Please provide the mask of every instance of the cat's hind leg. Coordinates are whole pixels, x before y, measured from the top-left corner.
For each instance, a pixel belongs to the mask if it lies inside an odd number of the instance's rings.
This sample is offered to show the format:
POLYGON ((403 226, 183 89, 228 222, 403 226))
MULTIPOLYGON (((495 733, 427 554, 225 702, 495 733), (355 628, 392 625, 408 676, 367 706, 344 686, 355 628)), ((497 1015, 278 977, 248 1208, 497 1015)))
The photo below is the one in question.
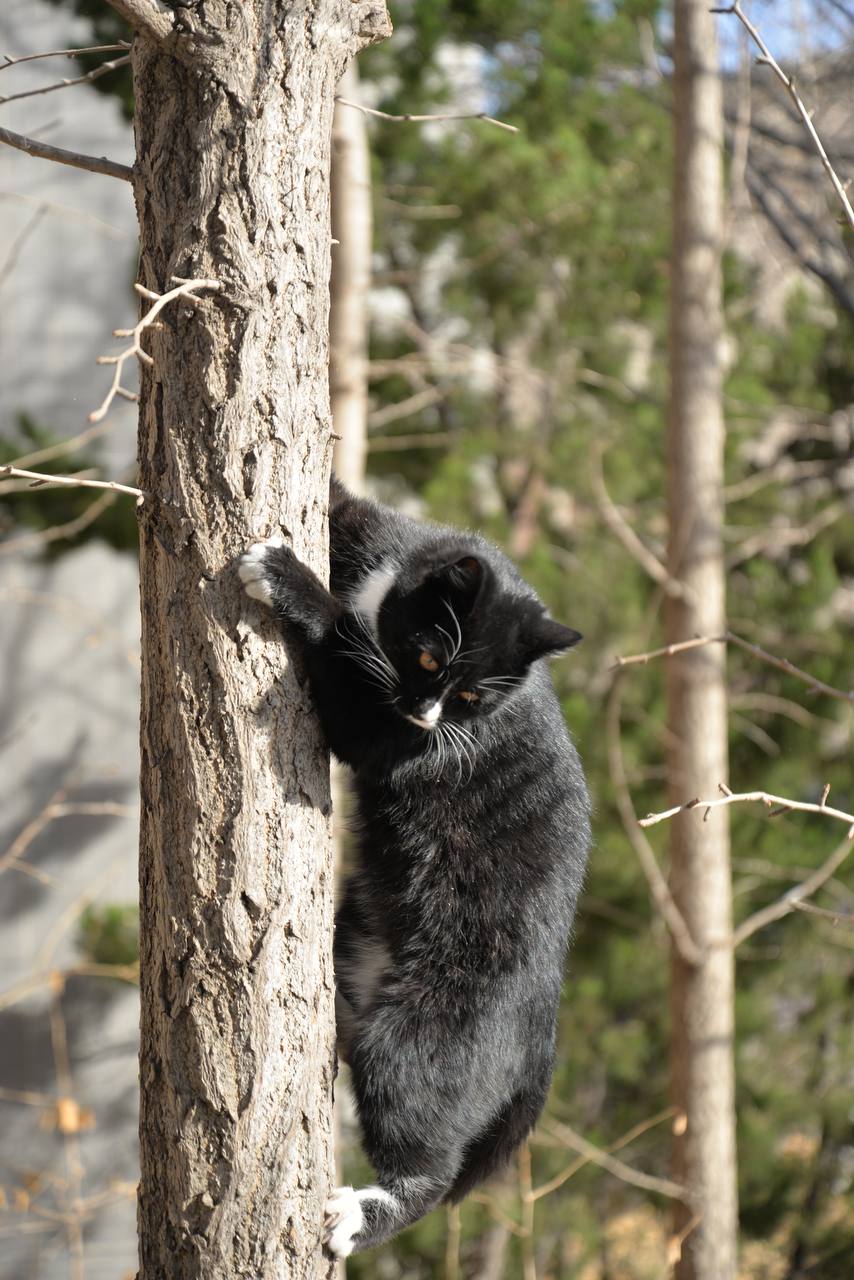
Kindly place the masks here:
POLYGON ((336 1188, 326 1201, 325 1240, 328 1250, 340 1258, 352 1253, 376 1246, 418 1220, 443 1201, 453 1181, 453 1164, 442 1169, 436 1168, 429 1172, 381 1179, 381 1184, 358 1189, 346 1186, 336 1188))
POLYGON ((450 1203, 458 1203, 476 1187, 504 1168, 535 1126, 545 1099, 546 1088, 513 1097, 491 1124, 466 1148, 460 1169, 446 1198, 450 1203))

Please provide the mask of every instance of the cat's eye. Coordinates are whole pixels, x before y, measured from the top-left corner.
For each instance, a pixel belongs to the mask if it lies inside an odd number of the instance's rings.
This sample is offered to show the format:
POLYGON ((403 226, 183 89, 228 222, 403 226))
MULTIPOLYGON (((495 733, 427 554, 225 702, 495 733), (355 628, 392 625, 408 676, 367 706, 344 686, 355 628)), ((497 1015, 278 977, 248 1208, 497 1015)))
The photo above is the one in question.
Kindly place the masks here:
POLYGON ((479 699, 480 695, 475 691, 465 690, 458 692, 457 696, 469 705, 476 703, 479 699))
POLYGON ((422 668, 427 671, 433 673, 439 670, 439 662, 426 650, 422 650, 419 655, 419 663, 422 668))

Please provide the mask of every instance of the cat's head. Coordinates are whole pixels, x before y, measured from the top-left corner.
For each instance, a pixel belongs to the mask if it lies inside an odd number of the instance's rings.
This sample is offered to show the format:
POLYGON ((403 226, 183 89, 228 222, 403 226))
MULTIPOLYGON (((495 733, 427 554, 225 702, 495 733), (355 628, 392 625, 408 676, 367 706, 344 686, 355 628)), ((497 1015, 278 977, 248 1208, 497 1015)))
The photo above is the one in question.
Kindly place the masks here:
POLYGON ((392 704, 400 715, 427 732, 441 723, 467 723, 495 712, 514 692, 535 660, 567 649, 581 640, 579 633, 551 619, 534 595, 501 581, 485 556, 459 547, 438 551, 394 579, 376 612, 376 632, 379 646, 394 668, 397 677, 392 704))

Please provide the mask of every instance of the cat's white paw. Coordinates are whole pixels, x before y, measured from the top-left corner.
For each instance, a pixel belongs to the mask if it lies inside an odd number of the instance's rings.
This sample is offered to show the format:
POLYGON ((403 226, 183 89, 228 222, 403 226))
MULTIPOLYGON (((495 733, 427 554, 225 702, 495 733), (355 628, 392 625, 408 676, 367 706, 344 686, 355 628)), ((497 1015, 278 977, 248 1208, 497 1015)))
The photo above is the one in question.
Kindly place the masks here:
POLYGON ((325 1214, 325 1241, 329 1250, 338 1257, 348 1257, 352 1251, 354 1238, 362 1228, 364 1217, 359 1199, 359 1194, 350 1186, 344 1186, 335 1189, 327 1200, 325 1214))
POLYGON ((352 1186, 343 1186, 335 1189, 327 1199, 325 1214, 325 1242, 330 1252, 341 1258, 349 1256, 352 1252, 355 1238, 362 1229, 365 1223, 362 1205, 365 1201, 375 1200, 391 1205, 396 1203, 394 1197, 380 1187, 374 1186, 357 1191, 352 1186))
POLYGON ((253 598, 257 599, 268 606, 272 606, 272 593, 265 567, 265 560, 268 549, 274 549, 284 545, 284 539, 280 536, 275 536, 266 542, 254 544, 240 559, 238 573, 245 586, 246 593, 253 598))

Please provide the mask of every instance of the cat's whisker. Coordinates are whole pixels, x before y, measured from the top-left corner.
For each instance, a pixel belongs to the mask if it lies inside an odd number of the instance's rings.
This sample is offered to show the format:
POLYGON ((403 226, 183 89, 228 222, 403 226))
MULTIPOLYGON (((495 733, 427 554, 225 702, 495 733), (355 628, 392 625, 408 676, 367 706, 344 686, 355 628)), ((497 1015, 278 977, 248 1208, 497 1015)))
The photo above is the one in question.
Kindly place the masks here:
POLYGON ((447 743, 449 754, 456 760, 458 773, 457 781, 459 786, 462 780, 462 764, 459 746, 451 734, 451 726, 449 722, 445 722, 441 727, 444 741, 447 743))
POLYGON ((469 769, 469 774, 466 781, 470 781, 474 773, 477 745, 476 740, 472 734, 462 726, 452 721, 447 721, 444 726, 454 742, 460 767, 459 782, 462 783, 462 761, 464 757, 469 769))
POLYGON ((439 632, 447 639, 450 648, 446 650, 443 642, 443 652, 446 666, 453 660, 454 654, 454 641, 448 632, 444 628, 437 624, 435 629, 439 632))
POLYGON ((456 629, 457 635, 454 651, 452 655, 451 660, 457 657, 462 646, 463 639, 461 627, 455 611, 449 602, 443 596, 442 601, 448 611, 456 629))
POLYGON ((360 612, 353 612, 352 616, 364 636, 363 644, 369 649, 371 653, 386 670, 389 675, 396 679, 397 673, 377 641, 371 630, 365 617, 360 612))
POLYGON ((491 646, 484 644, 471 647, 456 654, 456 660, 461 661, 473 654, 483 652, 491 646))

